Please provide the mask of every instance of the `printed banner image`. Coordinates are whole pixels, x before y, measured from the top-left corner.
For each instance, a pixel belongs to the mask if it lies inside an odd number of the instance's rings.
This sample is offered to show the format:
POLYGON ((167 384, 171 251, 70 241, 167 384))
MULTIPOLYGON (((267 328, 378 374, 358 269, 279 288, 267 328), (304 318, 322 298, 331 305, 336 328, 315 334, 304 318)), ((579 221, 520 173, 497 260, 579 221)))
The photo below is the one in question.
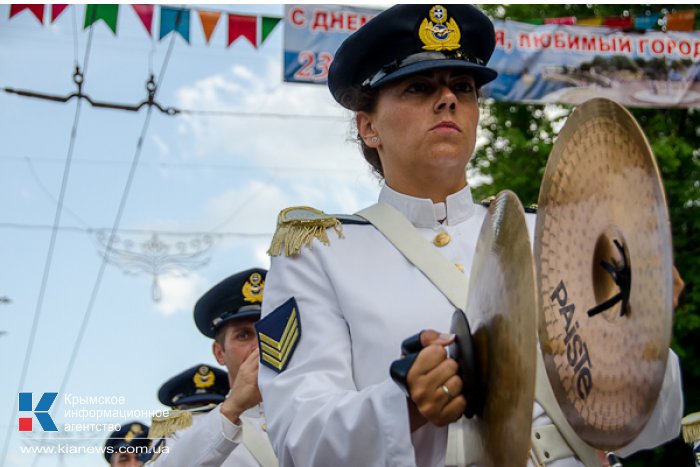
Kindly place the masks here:
POLYGON ((613 29, 554 25, 536 26, 520 23, 495 21, 497 45, 489 64, 499 72, 499 76, 486 90, 484 94, 497 100, 521 102, 579 104, 594 97, 605 97, 630 107, 692 107, 700 104, 700 34, 649 32, 645 34, 623 33, 613 29))

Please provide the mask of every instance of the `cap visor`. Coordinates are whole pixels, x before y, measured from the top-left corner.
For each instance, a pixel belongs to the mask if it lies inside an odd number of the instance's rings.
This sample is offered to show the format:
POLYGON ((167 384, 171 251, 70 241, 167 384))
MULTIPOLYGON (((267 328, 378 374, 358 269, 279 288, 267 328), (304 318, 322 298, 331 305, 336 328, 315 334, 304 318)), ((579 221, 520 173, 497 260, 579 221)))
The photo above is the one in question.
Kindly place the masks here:
POLYGON ((425 60, 402 67, 378 80, 373 86, 375 88, 408 76, 433 69, 456 68, 469 70, 475 79, 476 86, 481 86, 495 79, 499 74, 491 68, 462 60, 446 59, 441 60, 425 60))

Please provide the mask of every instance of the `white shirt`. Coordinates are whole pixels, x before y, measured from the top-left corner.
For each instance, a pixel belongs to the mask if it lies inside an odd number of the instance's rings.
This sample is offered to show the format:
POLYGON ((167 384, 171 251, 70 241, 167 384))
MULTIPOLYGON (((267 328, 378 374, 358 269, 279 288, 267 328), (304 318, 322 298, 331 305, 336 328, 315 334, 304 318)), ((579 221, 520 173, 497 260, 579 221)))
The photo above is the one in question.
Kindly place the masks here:
MULTIPOLYGON (((245 467, 259 467, 260 465, 243 443, 243 432, 242 425, 237 425, 232 422, 221 413, 221 403, 207 413, 193 413, 192 426, 176 432, 164 441, 168 451, 163 450, 161 455, 150 465, 161 467, 226 467, 230 466, 245 467)), ((262 407, 258 405, 244 412, 240 418, 244 419, 265 436, 264 426, 265 422, 262 407)))
MULTIPOLYGON (((406 398, 389 376, 390 363, 399 357, 401 341, 425 328, 448 333, 454 308, 440 291, 417 269, 372 225, 346 225, 342 226, 345 239, 340 239, 329 229, 330 245, 326 246, 317 241, 294 257, 274 256, 267 277, 262 313, 263 319, 291 297, 295 297, 302 332, 297 347, 284 371, 279 373, 260 365, 259 384, 265 403, 270 437, 281 466, 444 466, 447 430, 428 423, 411 435, 406 398)), ((399 209, 429 243, 443 230, 452 240, 438 250, 452 262, 459 264, 469 273, 481 225, 487 210, 473 201, 468 187, 448 197, 445 203, 433 204, 431 200, 414 198, 384 187, 378 200, 399 209)), ((535 424, 549 421, 537 403, 534 412, 535 424)), ((535 216, 528 216, 529 231, 534 231, 535 216)), ((657 444, 670 438, 656 435, 657 444)), ((556 465, 581 465, 572 459, 572 463, 556 465)))

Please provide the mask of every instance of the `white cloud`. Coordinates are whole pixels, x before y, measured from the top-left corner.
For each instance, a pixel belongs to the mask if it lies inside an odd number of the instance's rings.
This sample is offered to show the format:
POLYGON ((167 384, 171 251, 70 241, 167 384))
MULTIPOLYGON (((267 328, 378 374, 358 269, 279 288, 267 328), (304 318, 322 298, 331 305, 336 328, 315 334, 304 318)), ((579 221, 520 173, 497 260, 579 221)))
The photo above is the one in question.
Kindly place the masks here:
POLYGON ((348 142, 352 116, 333 101, 326 87, 320 85, 280 83, 281 66, 277 59, 270 58, 264 65, 255 69, 241 65, 234 65, 229 72, 211 76, 179 89, 176 94, 179 108, 239 112, 245 116, 190 116, 182 119, 180 130, 193 147, 188 152, 203 158, 223 158, 252 163, 265 167, 286 169, 296 167, 362 173, 365 163, 354 143, 348 142), (256 114, 280 114, 297 116, 292 118, 255 117, 256 114), (324 118, 305 118, 301 116, 311 116, 324 118))
POLYGON ((178 312, 191 312, 193 305, 202 294, 209 288, 210 284, 206 279, 195 272, 191 272, 184 276, 160 276, 158 282, 161 290, 162 296, 161 300, 156 303, 155 309, 164 315, 171 315, 178 312))

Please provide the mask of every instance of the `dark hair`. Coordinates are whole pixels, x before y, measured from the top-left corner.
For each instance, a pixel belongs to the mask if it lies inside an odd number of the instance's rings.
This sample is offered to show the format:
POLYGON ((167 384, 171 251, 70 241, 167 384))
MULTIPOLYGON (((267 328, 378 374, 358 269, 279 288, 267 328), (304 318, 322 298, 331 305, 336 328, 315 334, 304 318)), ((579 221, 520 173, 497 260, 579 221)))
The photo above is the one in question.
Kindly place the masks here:
MULTIPOLYGON (((354 87, 347 90, 341 98, 343 106, 356 112, 361 111, 373 113, 376 107, 378 95, 378 89, 371 89, 367 87, 360 88, 354 87)), ((369 147, 362 138, 357 128, 355 128, 355 134, 354 138, 359 145, 365 160, 369 163, 373 170, 380 178, 384 178, 383 167, 377 149, 369 147)))
POLYGON ((215 335, 214 338, 215 342, 216 342, 225 350, 226 333, 225 330, 229 327, 224 324, 217 330, 215 335))

